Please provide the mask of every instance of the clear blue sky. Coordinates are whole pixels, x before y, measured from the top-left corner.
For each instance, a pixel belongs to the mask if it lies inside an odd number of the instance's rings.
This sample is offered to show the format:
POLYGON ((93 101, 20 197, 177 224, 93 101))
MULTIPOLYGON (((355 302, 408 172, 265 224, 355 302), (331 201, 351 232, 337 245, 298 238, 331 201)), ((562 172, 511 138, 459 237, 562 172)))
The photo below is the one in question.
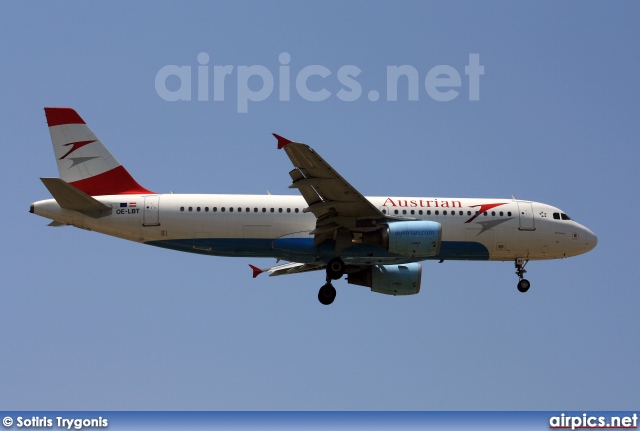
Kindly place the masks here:
MULTIPOLYGON (((623 2, 397 2, 372 5, 368 2, 65 2, 6 2, 0 17, 2 52, 0 59, 3 207, 0 305, 0 404, 5 409, 212 409, 463 410, 634 409, 640 401, 637 247, 640 66, 639 3, 623 2), (319 306, 316 296, 324 277, 319 273, 252 279, 248 263, 271 266, 274 260, 211 258, 148 247, 73 228, 47 228, 47 220, 28 213, 29 203, 50 197, 38 178, 58 175, 42 107, 73 106, 142 185, 158 192, 195 193, 288 193, 290 163, 270 132, 310 144, 364 195, 519 198, 556 205, 597 234, 600 242, 594 251, 572 259, 529 263, 530 292, 519 294, 512 263, 426 262, 419 296, 388 297, 339 281, 337 301, 330 307, 319 306), (274 75, 274 91, 264 101, 248 103, 248 113, 238 113, 240 66, 260 65, 274 75), (192 101, 165 101, 155 87, 156 74, 167 64, 192 67, 192 101), (234 65, 226 83, 224 101, 214 101, 212 79, 208 101, 198 101, 198 54, 209 55, 208 67, 234 65), (429 70, 443 64, 460 74, 459 96, 449 102, 435 101, 424 87, 429 70), (386 67, 409 65, 419 73, 418 101, 407 101, 407 84, 400 84, 397 101, 387 101, 386 67), (295 78, 306 66, 323 65, 332 75, 308 79, 309 90, 326 89, 331 95, 325 101, 309 102, 296 91, 295 78), (338 98, 338 70, 347 64, 360 69, 361 96, 351 103, 338 98), (464 69, 475 52, 484 68, 477 101, 469 100, 470 83, 464 69), (289 53, 290 101, 279 100, 280 54, 289 53), (378 101, 368 100, 371 89, 379 92, 378 101)), ((180 87, 175 75, 165 82, 170 91, 180 87)), ((257 92, 263 81, 251 77, 248 87, 257 92)))

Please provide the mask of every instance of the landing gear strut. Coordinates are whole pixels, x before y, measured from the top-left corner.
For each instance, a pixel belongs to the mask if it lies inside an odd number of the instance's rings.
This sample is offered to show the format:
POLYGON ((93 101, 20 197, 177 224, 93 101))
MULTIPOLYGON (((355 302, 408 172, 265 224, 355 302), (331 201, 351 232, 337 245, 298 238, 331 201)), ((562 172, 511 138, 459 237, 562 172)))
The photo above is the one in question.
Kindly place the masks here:
POLYGON ((517 285, 518 290, 521 292, 527 292, 530 287, 530 282, 526 279, 522 278, 527 271, 524 268, 528 262, 528 260, 519 258, 515 260, 516 274, 520 279, 517 285))
POLYGON ((330 260, 326 268, 326 284, 321 287, 318 294, 318 300, 324 305, 329 305, 335 300, 336 294, 336 290, 331 283, 331 280, 335 280, 339 279, 344 275, 345 269, 345 263, 338 257, 337 257, 330 260))

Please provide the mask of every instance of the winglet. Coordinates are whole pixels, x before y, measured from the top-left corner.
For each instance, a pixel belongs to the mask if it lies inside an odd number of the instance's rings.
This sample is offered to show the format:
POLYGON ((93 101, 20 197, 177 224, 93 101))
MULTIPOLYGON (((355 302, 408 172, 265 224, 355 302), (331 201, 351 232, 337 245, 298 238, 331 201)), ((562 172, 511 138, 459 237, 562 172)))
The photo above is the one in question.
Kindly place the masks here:
POLYGON ((263 270, 257 267, 250 264, 249 265, 253 271, 253 278, 255 278, 263 272, 264 272, 263 270))
POLYGON ((285 146, 293 142, 277 134, 273 133, 273 136, 276 137, 276 138, 278 142, 278 149, 282 149, 285 146))

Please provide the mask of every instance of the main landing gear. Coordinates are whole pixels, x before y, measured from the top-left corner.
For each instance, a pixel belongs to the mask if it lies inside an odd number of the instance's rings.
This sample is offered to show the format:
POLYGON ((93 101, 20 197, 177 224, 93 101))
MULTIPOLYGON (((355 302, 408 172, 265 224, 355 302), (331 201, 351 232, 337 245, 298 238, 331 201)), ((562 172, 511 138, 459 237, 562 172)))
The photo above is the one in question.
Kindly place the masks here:
POLYGON ((345 264, 338 256, 329 261, 326 268, 326 272, 327 276, 326 280, 326 284, 321 287, 318 294, 318 300, 324 305, 329 305, 335 300, 336 294, 336 290, 331 283, 331 280, 335 280, 339 279, 344 275, 345 269, 345 264))
POLYGON ((518 290, 523 293, 528 291, 530 287, 530 282, 526 279, 522 278, 527 271, 524 268, 528 262, 528 260, 519 258, 515 260, 516 274, 520 279, 517 285, 518 290))

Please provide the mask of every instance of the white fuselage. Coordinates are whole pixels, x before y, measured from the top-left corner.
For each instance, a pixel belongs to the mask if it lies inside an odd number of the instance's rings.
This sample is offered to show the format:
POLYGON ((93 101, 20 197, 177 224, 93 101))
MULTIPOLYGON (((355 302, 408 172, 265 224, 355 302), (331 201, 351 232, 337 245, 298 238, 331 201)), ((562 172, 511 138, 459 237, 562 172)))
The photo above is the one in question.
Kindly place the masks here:
MULTIPOLYGON (((333 248, 329 245, 313 247, 313 235, 308 234, 317 227, 315 215, 303 211, 308 206, 302 196, 267 195, 165 194, 161 195, 129 195, 95 196, 97 200, 111 207, 111 211, 100 215, 86 215, 80 212, 61 208, 54 199, 35 202, 31 210, 37 214, 55 221, 133 241, 194 253, 225 256, 271 257, 300 262, 326 261, 333 256, 333 248)), ((439 222, 442 227, 442 243, 439 253, 429 259, 448 260, 513 260, 519 258, 530 260, 554 259, 578 255, 594 248, 598 240, 589 229, 570 219, 560 209, 541 203, 519 200, 456 198, 367 197, 369 201, 386 215, 439 222)), ((342 251, 341 255, 345 262, 354 264, 395 263, 419 260, 390 254, 380 247, 359 244, 356 237, 352 246, 342 251)))

